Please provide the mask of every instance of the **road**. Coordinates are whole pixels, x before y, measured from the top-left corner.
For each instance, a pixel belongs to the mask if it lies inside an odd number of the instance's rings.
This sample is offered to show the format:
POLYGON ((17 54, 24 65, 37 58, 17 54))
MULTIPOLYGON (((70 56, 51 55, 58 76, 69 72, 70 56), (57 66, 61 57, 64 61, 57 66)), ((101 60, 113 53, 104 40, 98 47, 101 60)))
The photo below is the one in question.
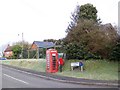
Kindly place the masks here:
POLYGON ((85 85, 76 84, 66 83, 61 82, 50 80, 46 80, 48 79, 41 78, 37 76, 32 75, 22 72, 22 73, 16 69, 11 68, 4 66, 2 66, 2 88, 109 88, 106 86, 101 86, 85 85))

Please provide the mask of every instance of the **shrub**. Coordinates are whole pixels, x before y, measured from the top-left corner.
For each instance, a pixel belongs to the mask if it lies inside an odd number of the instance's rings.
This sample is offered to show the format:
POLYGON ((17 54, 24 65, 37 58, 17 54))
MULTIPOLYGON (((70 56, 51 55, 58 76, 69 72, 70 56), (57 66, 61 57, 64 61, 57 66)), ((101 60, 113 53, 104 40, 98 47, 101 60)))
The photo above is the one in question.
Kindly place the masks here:
POLYGON ((112 60, 117 61, 115 60, 120 61, 120 43, 117 43, 115 47, 113 49, 110 55, 110 60, 112 60))

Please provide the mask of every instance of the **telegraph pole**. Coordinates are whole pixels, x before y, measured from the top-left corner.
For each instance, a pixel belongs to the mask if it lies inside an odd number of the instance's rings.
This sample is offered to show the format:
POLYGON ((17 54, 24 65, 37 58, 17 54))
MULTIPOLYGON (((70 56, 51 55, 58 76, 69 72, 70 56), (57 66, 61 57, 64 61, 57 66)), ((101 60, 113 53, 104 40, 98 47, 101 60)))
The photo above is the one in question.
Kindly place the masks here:
POLYGON ((21 55, 21 59, 23 59, 23 41, 24 43, 23 36, 23 32, 22 35, 22 48, 21 55))
POLYGON ((29 48, 28 49, 28 60, 30 56, 29 48))

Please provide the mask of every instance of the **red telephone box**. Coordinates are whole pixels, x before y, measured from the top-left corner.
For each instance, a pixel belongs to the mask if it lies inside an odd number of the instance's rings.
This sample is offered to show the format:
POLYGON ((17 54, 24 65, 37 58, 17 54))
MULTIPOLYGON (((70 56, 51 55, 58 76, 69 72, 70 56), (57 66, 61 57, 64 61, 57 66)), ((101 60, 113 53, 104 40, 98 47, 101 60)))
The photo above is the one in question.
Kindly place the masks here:
POLYGON ((57 50, 53 49, 48 49, 46 52, 46 71, 52 73, 54 73, 58 71, 58 54, 57 50))

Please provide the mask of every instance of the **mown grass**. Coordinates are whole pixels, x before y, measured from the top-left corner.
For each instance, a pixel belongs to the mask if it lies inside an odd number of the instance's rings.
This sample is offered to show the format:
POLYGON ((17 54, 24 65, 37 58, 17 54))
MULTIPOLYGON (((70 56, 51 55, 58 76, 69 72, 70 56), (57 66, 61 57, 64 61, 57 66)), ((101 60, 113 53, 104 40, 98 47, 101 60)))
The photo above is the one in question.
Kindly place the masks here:
POLYGON ((38 71, 45 72, 46 67, 45 69, 46 65, 46 60, 44 59, 40 59, 42 60, 11 60, 7 61, 6 59, 6 61, 2 61, 3 64, 6 64, 19 67, 30 69, 38 71))
POLYGON ((92 79, 99 80, 118 80, 118 62, 112 62, 112 61, 110 62, 106 60, 93 60, 83 61, 84 65, 84 70, 82 73, 79 69, 72 71, 70 71, 70 63, 73 62, 78 62, 78 60, 74 60, 70 61, 66 61, 66 63, 63 69, 63 72, 62 73, 58 72, 59 75, 70 76, 78 78, 92 79))
MULTIPOLYGON (((72 71, 71 70, 70 63, 73 62, 80 62, 77 60, 67 60, 66 59, 65 64, 63 68, 63 72, 58 72, 54 74, 61 75, 70 77, 83 78, 88 79, 103 80, 118 80, 118 62, 116 62, 110 61, 112 62, 105 60, 91 60, 83 61, 84 65, 84 71, 82 72, 78 69, 76 69, 72 71)), ((16 60, 2 61, 3 64, 7 64, 20 67, 25 68, 31 69, 33 70, 45 72, 46 70, 45 71, 46 67, 46 60, 44 59, 42 60, 16 60)))

